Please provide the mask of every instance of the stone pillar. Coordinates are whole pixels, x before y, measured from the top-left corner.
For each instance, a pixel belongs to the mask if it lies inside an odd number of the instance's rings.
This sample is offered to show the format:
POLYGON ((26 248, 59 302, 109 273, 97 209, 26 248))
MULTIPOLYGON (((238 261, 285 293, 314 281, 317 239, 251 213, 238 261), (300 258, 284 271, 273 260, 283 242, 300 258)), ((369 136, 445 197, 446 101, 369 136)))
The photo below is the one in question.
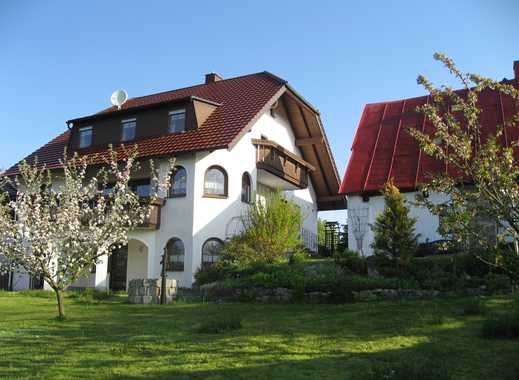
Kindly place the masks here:
POLYGON ((108 273, 108 257, 109 256, 105 255, 100 258, 98 265, 96 263, 95 284, 95 289, 101 291, 105 291, 109 290, 108 273))

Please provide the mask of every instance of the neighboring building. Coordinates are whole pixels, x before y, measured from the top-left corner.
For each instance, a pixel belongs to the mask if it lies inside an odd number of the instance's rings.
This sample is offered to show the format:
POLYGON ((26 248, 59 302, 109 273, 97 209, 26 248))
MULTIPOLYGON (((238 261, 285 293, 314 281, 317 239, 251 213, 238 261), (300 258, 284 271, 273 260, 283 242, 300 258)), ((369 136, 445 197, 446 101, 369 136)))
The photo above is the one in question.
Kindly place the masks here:
MULTIPOLYGON (((434 127, 423 116, 415 111, 417 107, 430 101, 428 96, 366 105, 352 144, 351 154, 339 193, 347 196, 348 208, 348 248, 362 252, 365 256, 374 253, 371 247, 374 237, 370 226, 375 222, 377 215, 383 211, 384 203, 381 191, 388 180, 393 179, 394 183, 404 194, 410 208, 410 215, 417 219, 416 228, 422 242, 442 239, 438 232, 439 220, 427 210, 413 204, 420 184, 424 183, 431 174, 449 170, 444 163, 431 158, 420 151, 416 142, 405 129, 418 128, 427 133, 433 133, 434 127)), ((495 132, 496 125, 502 124, 504 119, 508 120, 513 113, 513 100, 492 91, 484 91, 480 97, 482 132, 495 132)), ((501 140, 504 145, 519 139, 519 128, 507 128, 501 140)), ((515 85, 519 85, 519 61, 515 61, 514 66, 515 79, 503 80, 515 85)), ((440 203, 448 199, 443 194, 430 194, 430 200, 440 203)))
MULTIPOLYGON (((339 176, 317 110, 299 95, 283 80, 266 72, 223 80, 217 74, 208 74, 204 84, 157 94, 129 99, 120 110, 112 107, 90 116, 70 120, 68 130, 29 156, 27 161, 37 160, 51 169, 59 170, 59 162, 64 150, 88 154, 105 151, 110 143, 116 146, 138 144, 140 158, 156 158, 164 168, 168 158, 175 157, 177 167, 169 193, 157 204, 147 226, 131 233, 129 244, 96 266, 95 271, 74 285, 80 287, 95 287, 99 289, 126 289, 129 280, 136 278, 156 278, 160 276, 162 254, 165 249, 171 259, 167 277, 176 279, 181 287, 191 287, 197 269, 215 262, 224 241, 241 230, 240 217, 254 198, 277 188, 282 189, 286 198, 301 206, 304 216, 302 235, 305 245, 311 250, 317 250, 317 212, 321 210, 345 209, 344 196, 338 196, 339 176)), ((144 172, 132 181, 133 189, 141 196, 149 195, 150 175, 144 172)), ((16 165, 7 174, 18 174, 16 165)))

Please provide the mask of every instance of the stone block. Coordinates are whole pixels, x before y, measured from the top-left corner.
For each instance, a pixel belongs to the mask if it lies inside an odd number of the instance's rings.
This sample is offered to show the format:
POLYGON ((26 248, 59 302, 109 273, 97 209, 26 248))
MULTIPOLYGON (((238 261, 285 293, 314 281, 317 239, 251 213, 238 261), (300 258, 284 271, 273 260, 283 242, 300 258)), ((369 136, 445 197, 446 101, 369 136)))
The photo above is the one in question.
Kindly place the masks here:
MULTIPOLYGON (((141 304, 160 303, 161 284, 162 284, 161 279, 134 279, 129 282, 128 287, 128 299, 130 303, 141 304)), ((167 303, 171 303, 176 297, 177 293, 177 282, 173 279, 166 279, 166 286, 165 291, 167 303)))

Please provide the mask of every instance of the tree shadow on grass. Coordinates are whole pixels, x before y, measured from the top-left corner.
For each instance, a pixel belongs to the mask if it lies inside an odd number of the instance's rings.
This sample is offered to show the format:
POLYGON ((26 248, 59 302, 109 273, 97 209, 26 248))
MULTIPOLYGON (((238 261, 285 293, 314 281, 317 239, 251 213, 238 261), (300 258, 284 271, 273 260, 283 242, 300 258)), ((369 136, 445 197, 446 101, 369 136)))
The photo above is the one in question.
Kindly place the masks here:
POLYGON ((477 336, 480 323, 479 318, 463 318, 455 313, 456 306, 447 301, 433 302, 420 301, 347 305, 180 304, 169 306, 113 304, 97 304, 93 307, 71 303, 69 320, 63 323, 50 320, 34 320, 29 322, 20 314, 21 325, 13 331, 1 330, 13 322, 0 322, 0 345, 9 349, 0 349, 0 376, 24 377, 37 375, 41 378, 74 377, 95 378, 222 378, 359 378, 374 363, 381 361, 411 360, 418 357, 431 357, 446 361, 459 378, 499 378, 496 371, 509 368, 513 360, 517 361, 517 342, 486 341, 477 336), (243 329, 219 334, 196 334, 196 325, 216 319, 234 318, 243 318, 243 329), (440 322, 433 316, 436 312, 444 316, 440 322))

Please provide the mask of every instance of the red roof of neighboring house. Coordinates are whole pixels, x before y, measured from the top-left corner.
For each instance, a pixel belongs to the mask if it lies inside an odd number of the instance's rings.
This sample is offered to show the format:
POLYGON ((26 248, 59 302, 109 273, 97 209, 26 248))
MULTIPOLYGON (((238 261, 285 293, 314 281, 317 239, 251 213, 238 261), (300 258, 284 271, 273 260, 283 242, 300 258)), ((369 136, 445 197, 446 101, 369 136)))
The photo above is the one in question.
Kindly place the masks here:
MULTIPOLYGON (((429 174, 436 173, 447 170, 445 163, 434 159, 420 152, 417 143, 405 129, 412 128, 417 128, 429 134, 433 133, 434 129, 433 125, 425 120, 424 116, 416 112, 416 107, 424 104, 430 100, 428 96, 418 97, 383 103, 367 104, 364 109, 352 146, 350 159, 339 191, 340 194, 353 194, 375 192, 381 190, 386 182, 392 178, 396 186, 405 190, 415 189, 428 178, 429 174)), ((479 100, 482 111, 480 115, 483 135, 494 132, 497 124, 502 124, 504 119, 509 120, 513 113, 514 108, 513 99, 502 96, 497 92, 488 90, 481 94, 479 100)), ((519 139, 519 128, 508 128, 502 139, 503 143, 508 145, 510 141, 519 139)), ((515 156, 519 159, 519 150, 515 156)))
MULTIPOLYGON (((275 100, 275 96, 281 94, 285 89, 286 82, 267 72, 262 72, 218 81, 141 97, 131 98, 123 105, 121 110, 112 107, 98 113, 84 118, 93 118, 110 113, 116 114, 123 113, 128 110, 172 102, 190 97, 202 98, 219 104, 217 108, 199 128, 180 134, 174 134, 144 139, 137 141, 140 157, 148 157, 168 155, 191 151, 212 150, 230 147, 241 135, 242 131, 247 127, 275 100)), ((68 146, 70 133, 66 131, 27 157, 27 162, 33 162, 36 156, 40 164, 45 164, 49 169, 60 167, 59 161, 63 156, 64 148, 68 146)), ((18 166, 14 165, 5 174, 13 175, 18 173, 18 166)), ((94 148, 87 153, 106 152, 106 148, 94 148)))

